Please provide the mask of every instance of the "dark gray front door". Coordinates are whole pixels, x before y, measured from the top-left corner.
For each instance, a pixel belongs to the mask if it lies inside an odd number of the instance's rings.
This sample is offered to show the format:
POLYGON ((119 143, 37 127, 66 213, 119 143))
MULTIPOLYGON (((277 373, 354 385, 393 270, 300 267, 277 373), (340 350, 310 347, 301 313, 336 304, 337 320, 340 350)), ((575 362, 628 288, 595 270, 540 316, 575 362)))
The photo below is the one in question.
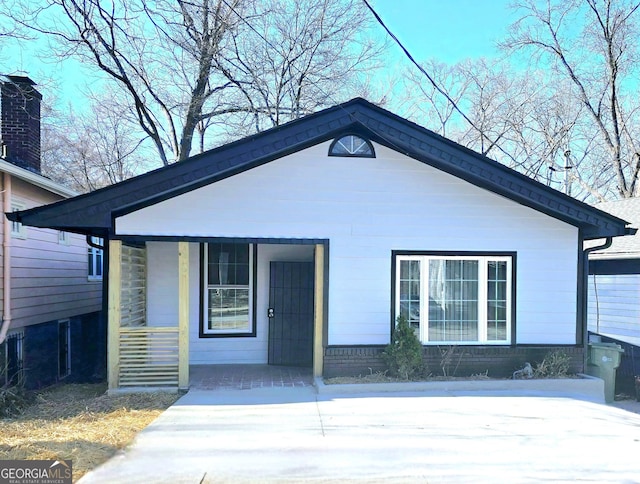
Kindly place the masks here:
POLYGON ((313 360, 313 324, 314 264, 310 262, 270 262, 269 323, 268 363, 272 365, 299 366, 311 367, 313 360))

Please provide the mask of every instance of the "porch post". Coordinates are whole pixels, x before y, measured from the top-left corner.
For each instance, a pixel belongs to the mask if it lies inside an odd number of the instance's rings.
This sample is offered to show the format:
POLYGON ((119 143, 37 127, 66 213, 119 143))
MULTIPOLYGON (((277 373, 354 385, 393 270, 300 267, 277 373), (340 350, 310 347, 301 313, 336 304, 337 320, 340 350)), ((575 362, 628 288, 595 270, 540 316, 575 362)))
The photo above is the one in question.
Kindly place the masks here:
POLYGON ((178 315, 178 341, 179 353, 178 381, 180 389, 188 389, 189 379, 189 243, 181 241, 178 245, 179 259, 179 273, 178 294, 179 298, 178 315))
POLYGON ((314 292, 314 330, 313 371, 314 377, 321 377, 323 372, 323 332, 324 310, 324 244, 315 244, 315 269, 314 292))
POLYGON ((109 263, 108 278, 108 360, 107 364, 108 368, 108 390, 116 390, 119 385, 119 353, 121 314, 121 268, 122 242, 119 240, 109 240, 109 255, 108 259, 109 263))

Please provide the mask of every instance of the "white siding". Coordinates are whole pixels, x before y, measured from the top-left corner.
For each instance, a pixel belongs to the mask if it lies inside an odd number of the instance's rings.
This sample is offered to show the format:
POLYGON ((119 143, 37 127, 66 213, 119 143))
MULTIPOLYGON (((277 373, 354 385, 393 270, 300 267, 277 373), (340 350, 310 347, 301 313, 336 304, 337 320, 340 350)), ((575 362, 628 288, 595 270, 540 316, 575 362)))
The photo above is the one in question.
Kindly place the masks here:
MULTIPOLYGON (((577 244, 578 232, 576 228, 475 186, 376 144, 377 159, 327 157, 328 142, 235 176, 118 218, 116 224, 117 234, 305 238, 329 238, 329 344, 383 344, 388 343, 391 296, 391 250, 498 251, 517 252, 517 343, 575 344, 576 308, 577 244)), ((236 343, 244 348, 247 338, 238 338, 236 343)))
POLYGON ((588 313, 588 324, 589 330, 600 333, 640 338, 640 275, 634 274, 626 274, 622 275, 605 275, 589 276, 588 313))
MULTIPOLYGON (((199 259, 200 249, 198 244, 190 244, 190 364, 230 363, 253 363, 258 364, 267 362, 268 328, 267 308, 268 310, 269 265, 270 261, 313 261, 313 247, 297 245, 258 245, 258 261, 257 284, 258 290, 256 305, 257 337, 229 338, 199 338, 200 310, 200 264, 199 259)), ((178 314, 178 286, 177 282, 178 252, 177 243, 147 242, 147 250, 149 279, 147 296, 148 304, 147 312, 149 326, 176 326, 178 314)))

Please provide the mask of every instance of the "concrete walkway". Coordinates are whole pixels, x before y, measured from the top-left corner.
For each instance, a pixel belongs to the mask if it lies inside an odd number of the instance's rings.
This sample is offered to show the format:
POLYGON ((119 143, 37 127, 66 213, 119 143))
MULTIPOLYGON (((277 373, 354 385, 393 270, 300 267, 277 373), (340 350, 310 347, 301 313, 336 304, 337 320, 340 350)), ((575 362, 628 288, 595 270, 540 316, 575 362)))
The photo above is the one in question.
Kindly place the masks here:
POLYGON ((567 398, 479 393, 388 393, 347 395, 317 394, 313 387, 239 390, 190 391, 140 434, 132 446, 83 478, 82 483, 157 483, 386 482, 567 482, 576 480, 590 482, 640 482, 640 415, 599 403, 567 398))

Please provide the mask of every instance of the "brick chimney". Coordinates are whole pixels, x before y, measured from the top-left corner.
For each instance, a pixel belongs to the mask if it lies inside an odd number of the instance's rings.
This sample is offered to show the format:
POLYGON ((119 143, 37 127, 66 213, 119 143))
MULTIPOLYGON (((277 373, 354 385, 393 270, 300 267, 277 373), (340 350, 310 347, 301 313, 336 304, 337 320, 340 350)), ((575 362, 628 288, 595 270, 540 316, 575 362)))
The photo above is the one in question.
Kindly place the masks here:
POLYGON ((21 76, 8 75, 0 77, 0 153, 6 160, 18 166, 37 173, 41 173, 40 107, 42 95, 34 88, 35 84, 29 77, 21 76))

